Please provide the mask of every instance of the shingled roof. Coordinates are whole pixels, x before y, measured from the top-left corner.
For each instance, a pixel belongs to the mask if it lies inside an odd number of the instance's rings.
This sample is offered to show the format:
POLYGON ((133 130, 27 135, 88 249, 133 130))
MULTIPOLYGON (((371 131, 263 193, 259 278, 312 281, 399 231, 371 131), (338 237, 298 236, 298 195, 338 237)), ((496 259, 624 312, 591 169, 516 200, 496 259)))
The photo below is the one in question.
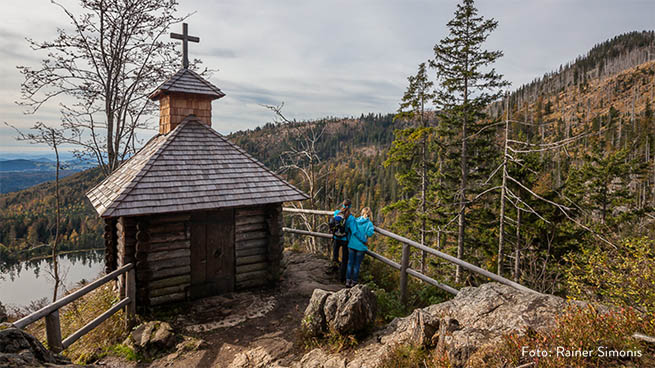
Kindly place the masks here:
POLYGON ((179 71, 156 89, 149 97, 153 100, 158 100, 163 95, 168 92, 172 92, 187 93, 205 95, 218 99, 225 96, 225 95, 220 89, 209 82, 193 71, 188 69, 180 69, 179 71))
POLYGON ((113 217, 212 209, 266 204, 308 199, 307 195, 285 181, 239 147, 191 115, 170 133, 153 137, 143 148, 103 181, 88 192, 87 196, 101 217, 113 217))

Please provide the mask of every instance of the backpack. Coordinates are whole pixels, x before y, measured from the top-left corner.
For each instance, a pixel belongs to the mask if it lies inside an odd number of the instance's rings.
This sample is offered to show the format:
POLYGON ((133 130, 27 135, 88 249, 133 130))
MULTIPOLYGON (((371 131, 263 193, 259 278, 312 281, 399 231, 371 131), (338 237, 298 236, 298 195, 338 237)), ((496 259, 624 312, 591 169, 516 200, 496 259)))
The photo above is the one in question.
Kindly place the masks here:
POLYGON ((344 237, 347 235, 346 230, 346 218, 342 215, 343 213, 341 210, 337 215, 332 217, 328 223, 329 229, 334 236, 339 237, 344 237))

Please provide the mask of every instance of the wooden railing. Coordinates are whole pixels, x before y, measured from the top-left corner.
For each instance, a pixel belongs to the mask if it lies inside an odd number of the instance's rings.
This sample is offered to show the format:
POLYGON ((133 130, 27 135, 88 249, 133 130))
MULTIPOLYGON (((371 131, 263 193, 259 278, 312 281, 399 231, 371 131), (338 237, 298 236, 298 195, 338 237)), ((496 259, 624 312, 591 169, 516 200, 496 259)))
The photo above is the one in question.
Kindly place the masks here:
MULTIPOLYGON (((407 275, 410 275, 454 295, 458 293, 457 289, 433 279, 409 267, 410 246, 416 248, 438 257, 495 281, 511 286, 519 290, 536 293, 537 292, 515 282, 457 258, 391 232, 376 226, 375 231, 380 234, 398 241, 403 244, 401 262, 402 263, 398 263, 372 251, 367 251, 368 255, 396 269, 400 270, 400 286, 401 302, 407 303, 407 275)), ((295 229, 284 227, 283 231, 290 233, 332 239, 332 234, 295 229)), ((333 215, 332 211, 301 209, 287 208, 283 208, 283 212, 294 213, 302 213, 318 215, 333 215)))
POLYGON ((94 281, 74 292, 61 298, 54 302, 27 316, 20 319, 12 324, 21 329, 45 317, 45 324, 48 346, 51 351, 58 353, 62 351, 110 317, 123 307, 126 309, 126 322, 129 328, 133 324, 136 311, 136 289, 134 265, 131 263, 121 267, 114 271, 94 281), (89 293, 110 281, 118 278, 125 273, 125 291, 126 297, 115 304, 109 309, 69 336, 62 340, 59 313, 59 309, 89 293))

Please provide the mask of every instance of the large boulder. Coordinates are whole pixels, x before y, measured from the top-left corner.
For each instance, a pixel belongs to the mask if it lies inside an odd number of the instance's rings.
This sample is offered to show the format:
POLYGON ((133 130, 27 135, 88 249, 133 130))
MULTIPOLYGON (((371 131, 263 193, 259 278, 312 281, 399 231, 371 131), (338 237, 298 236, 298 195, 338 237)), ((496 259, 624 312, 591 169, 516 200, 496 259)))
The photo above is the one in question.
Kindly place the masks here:
POLYGON ((338 333, 343 335, 358 334, 367 330, 374 322, 377 309, 376 297, 368 286, 361 284, 349 289, 343 289, 336 292, 330 292, 322 290, 315 290, 303 317, 303 331, 310 336, 319 336, 329 331, 338 333))
POLYGON ((172 349, 176 344, 177 338, 170 324, 166 322, 156 321, 151 321, 142 324, 134 328, 128 338, 127 344, 133 347, 135 351, 143 355, 145 358, 150 359, 160 356, 172 349))
POLYGON ((302 322, 302 329, 308 336, 320 336, 326 329, 326 321, 324 309, 326 300, 331 294, 331 292, 320 289, 315 289, 308 305, 306 308, 302 322))
POLYGON ((46 365, 51 366, 72 366, 71 361, 46 349, 40 341, 33 336, 23 331, 8 323, 2 323, 0 326, 0 367, 41 367, 46 365))

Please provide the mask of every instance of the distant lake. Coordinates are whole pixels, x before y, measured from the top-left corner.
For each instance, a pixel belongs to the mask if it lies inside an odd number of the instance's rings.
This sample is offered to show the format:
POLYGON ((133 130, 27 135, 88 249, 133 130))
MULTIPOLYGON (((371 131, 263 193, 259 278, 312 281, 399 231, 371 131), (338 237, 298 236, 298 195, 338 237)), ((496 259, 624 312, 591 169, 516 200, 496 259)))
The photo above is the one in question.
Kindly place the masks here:
MULTIPOLYGON (((50 303, 53 294, 54 280, 50 274, 52 260, 49 258, 37 260, 21 262, 6 269, 0 270, 0 300, 3 304, 18 307, 23 307, 29 305, 31 301, 37 300, 46 297, 50 303)), ((58 255, 60 274, 63 282, 58 293, 58 299, 65 290, 73 289, 81 280, 94 281, 104 269, 104 253, 101 249, 94 251, 84 251, 58 255)))

